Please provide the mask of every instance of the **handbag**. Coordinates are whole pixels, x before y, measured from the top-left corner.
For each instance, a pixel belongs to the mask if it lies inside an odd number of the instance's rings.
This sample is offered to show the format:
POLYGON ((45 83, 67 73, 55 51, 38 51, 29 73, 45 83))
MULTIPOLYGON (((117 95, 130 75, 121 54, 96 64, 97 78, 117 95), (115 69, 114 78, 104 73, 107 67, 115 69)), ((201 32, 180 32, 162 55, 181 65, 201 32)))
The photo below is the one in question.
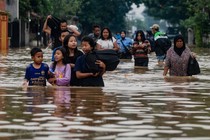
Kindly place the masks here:
POLYGON ((200 73, 200 69, 199 64, 196 59, 194 56, 193 58, 190 54, 189 63, 188 61, 187 75, 189 76, 196 75, 200 73))
POLYGON ((130 51, 124 44, 122 40, 120 40, 125 50, 125 53, 121 53, 120 56, 121 59, 132 59, 132 55, 130 51))

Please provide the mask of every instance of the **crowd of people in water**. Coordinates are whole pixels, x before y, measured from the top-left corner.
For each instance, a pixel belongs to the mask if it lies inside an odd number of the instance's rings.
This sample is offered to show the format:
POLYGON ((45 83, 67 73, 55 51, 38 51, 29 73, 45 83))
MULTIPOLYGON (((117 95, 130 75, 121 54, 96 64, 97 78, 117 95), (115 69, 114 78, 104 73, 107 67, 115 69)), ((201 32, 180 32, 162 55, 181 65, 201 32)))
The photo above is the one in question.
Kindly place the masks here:
POLYGON ((59 28, 54 29, 50 24, 53 20, 57 20, 53 16, 49 15, 47 17, 43 27, 43 31, 52 36, 52 62, 49 67, 46 63, 43 63, 43 53, 41 49, 37 47, 31 49, 30 53, 33 63, 29 64, 26 69, 23 86, 46 86, 48 81, 51 85, 64 86, 93 86, 102 87, 104 86, 103 75, 106 71, 106 65, 103 61, 98 59, 93 63, 99 67, 99 71, 92 71, 87 65, 87 55, 91 53, 95 50, 113 50, 120 59, 134 59, 134 67, 148 67, 149 61, 148 53, 155 52, 157 59, 157 65, 163 68, 163 76, 168 76, 168 72, 170 76, 189 76, 187 72, 188 64, 190 56, 195 57, 194 55, 186 45, 183 36, 179 34, 174 39, 173 46, 165 33, 161 32, 158 24, 153 24, 150 31, 145 32, 141 29, 136 31, 133 39, 127 36, 127 31, 122 30, 114 35, 108 27, 101 28, 99 25, 93 25, 92 29, 92 33, 84 36, 81 40, 81 49, 78 48, 78 42, 77 37, 81 35, 76 24, 78 19, 74 16, 72 25, 68 25, 66 20, 59 20, 59 28))

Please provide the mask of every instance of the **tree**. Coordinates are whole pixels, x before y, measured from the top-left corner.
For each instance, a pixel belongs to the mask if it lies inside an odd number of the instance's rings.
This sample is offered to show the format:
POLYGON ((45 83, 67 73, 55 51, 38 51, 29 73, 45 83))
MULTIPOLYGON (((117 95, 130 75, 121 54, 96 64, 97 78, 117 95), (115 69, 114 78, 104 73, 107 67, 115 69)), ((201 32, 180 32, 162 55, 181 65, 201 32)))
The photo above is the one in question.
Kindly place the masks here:
POLYGON ((184 20, 188 18, 189 14, 187 8, 188 8, 186 0, 151 0, 143 0, 144 5, 147 7, 145 11, 148 15, 154 17, 158 19, 163 19, 167 21, 171 24, 175 25, 180 23, 181 20, 184 20))
POLYGON ((164 0, 143 0, 143 2, 147 8, 145 12, 151 16, 155 17, 159 19, 164 19, 173 25, 176 25, 183 26, 186 28, 192 28, 194 31, 195 35, 195 39, 197 46, 202 46, 203 44, 203 36, 207 36, 210 32, 209 25, 210 27, 210 5, 209 0, 199 0, 201 1, 193 0, 170 0, 172 1, 164 0))
POLYGON ((131 5, 134 3, 138 4, 141 3, 141 0, 133 0, 129 1, 125 0, 113 0, 115 1, 109 0, 99 0, 101 1, 90 0, 86 1, 84 0, 81 6, 80 12, 79 10, 78 13, 77 13, 80 18, 80 22, 82 23, 84 31, 84 34, 90 32, 91 30, 91 26, 94 24, 98 24, 102 27, 106 26, 110 28, 113 31, 119 31, 126 28, 125 24, 125 20, 126 14, 130 9, 131 11, 131 5))
POLYGON ((188 10, 190 13, 190 17, 183 21, 182 24, 193 29, 195 33, 195 39, 197 46, 209 45, 208 44, 208 42, 203 42, 203 37, 208 37, 208 36, 210 32, 210 27, 209 29, 210 23, 210 4, 208 0, 200 0, 199 2, 196 0, 190 0, 192 1, 187 1, 188 6, 188 10))

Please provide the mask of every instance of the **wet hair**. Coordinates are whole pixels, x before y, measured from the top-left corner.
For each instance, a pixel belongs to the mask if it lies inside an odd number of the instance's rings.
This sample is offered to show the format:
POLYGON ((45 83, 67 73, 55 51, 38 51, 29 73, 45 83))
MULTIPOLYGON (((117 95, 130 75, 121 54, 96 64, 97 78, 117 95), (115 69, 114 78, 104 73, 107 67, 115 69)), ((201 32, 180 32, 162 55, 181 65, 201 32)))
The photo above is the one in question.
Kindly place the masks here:
POLYGON ((66 19, 62 19, 61 18, 60 23, 67 23, 67 20, 66 19))
POLYGON ((122 32, 125 33, 126 36, 126 31, 125 30, 121 30, 120 33, 121 35, 122 32))
POLYGON ((140 35, 141 33, 141 41, 144 42, 146 40, 144 32, 141 30, 137 30, 135 36, 134 41, 139 41, 137 38, 139 33, 140 35))
POLYGON ((98 25, 93 25, 92 28, 93 31, 95 28, 100 28, 100 26, 98 25))
POLYGON ((95 48, 96 43, 95 42, 92 38, 88 36, 84 36, 81 41, 82 43, 84 41, 89 43, 89 44, 92 48, 93 51, 95 48))
POLYGON ((60 37, 63 32, 68 32, 69 33, 71 32, 67 29, 62 30, 60 31, 60 35, 59 35, 60 37))
MULTIPOLYGON (((67 56, 66 49, 62 47, 58 47, 57 49, 56 47, 55 53, 56 55, 56 51, 60 50, 63 56, 62 62, 65 66, 68 62, 67 61, 67 56)), ((57 64, 57 63, 55 60, 53 63, 53 71, 54 71, 57 64)))
MULTIPOLYGON (((68 43, 70 38, 73 37, 77 40, 77 37, 72 34, 67 35, 64 39, 63 44, 63 46, 66 50, 67 57, 68 55, 69 57, 70 51, 69 50, 68 43)), ((74 50, 74 57, 77 57, 79 53, 78 47, 77 46, 74 50)))
POLYGON ((41 52, 43 51, 39 48, 35 47, 30 51, 31 56, 35 56, 36 53, 41 52))
POLYGON ((108 30, 109 34, 108 39, 111 39, 112 41, 112 35, 111 31, 108 27, 104 27, 101 32, 100 38, 103 40, 104 40, 103 33, 103 32, 105 29, 108 30))
POLYGON ((79 20, 78 16, 73 16, 71 20, 75 22, 78 22, 79 20))

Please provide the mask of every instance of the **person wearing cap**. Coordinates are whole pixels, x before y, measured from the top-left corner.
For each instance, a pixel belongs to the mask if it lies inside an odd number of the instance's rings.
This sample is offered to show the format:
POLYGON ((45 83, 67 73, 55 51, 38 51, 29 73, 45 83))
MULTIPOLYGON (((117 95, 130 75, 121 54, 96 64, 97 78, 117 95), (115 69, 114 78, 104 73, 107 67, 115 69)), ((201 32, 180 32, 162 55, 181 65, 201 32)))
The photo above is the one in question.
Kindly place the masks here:
POLYGON ((168 43, 168 41, 167 37, 165 33, 159 31, 160 27, 158 24, 154 24, 150 27, 152 32, 154 36, 155 46, 154 51, 155 51, 158 62, 158 66, 161 66, 161 68, 164 64, 164 60, 166 56, 167 49, 163 48, 166 47, 163 45, 168 44, 170 45, 168 45, 170 48, 171 44, 170 44, 171 42, 168 43), (166 40, 166 44, 165 42, 166 40))

